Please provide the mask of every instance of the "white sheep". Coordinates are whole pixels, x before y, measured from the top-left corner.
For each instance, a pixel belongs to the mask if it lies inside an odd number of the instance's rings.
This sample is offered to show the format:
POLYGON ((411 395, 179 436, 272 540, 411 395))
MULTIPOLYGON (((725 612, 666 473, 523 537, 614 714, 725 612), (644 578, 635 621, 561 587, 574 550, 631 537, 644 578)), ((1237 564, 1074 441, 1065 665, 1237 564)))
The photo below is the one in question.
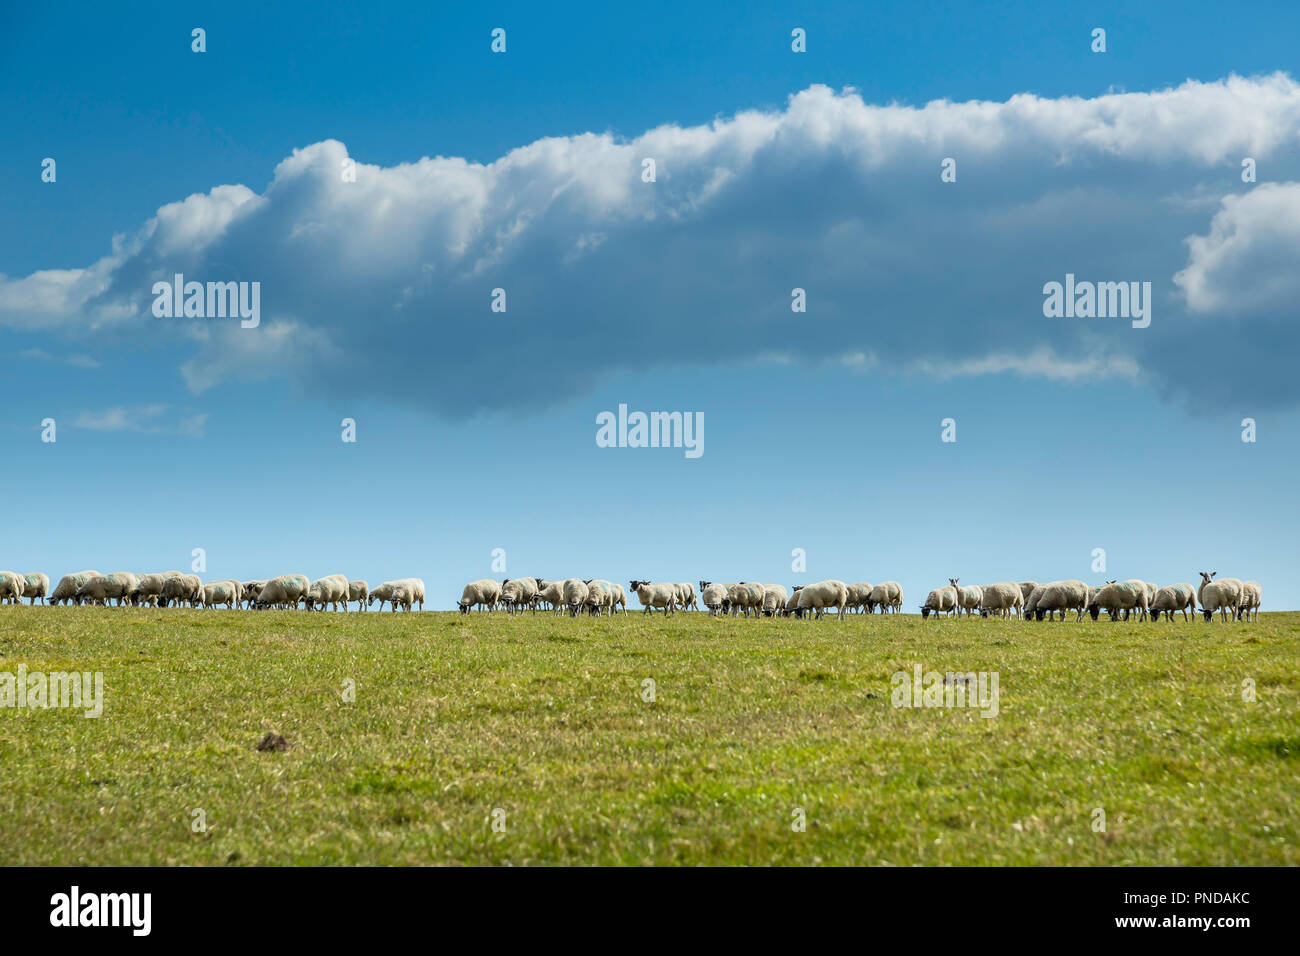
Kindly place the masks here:
POLYGON ((980 609, 983 597, 982 587, 976 586, 969 586, 963 587, 958 584, 959 578, 949 578, 950 584, 957 591, 958 599, 958 612, 964 611, 967 617, 971 616, 980 609))
POLYGON ((1228 601, 1226 603, 1217 603, 1215 609, 1220 611, 1225 620, 1229 611, 1235 616, 1239 605, 1241 601, 1242 583, 1239 579, 1231 578, 1224 578, 1214 581, 1217 571, 1209 572, 1200 572, 1202 581, 1197 594, 1199 604, 1204 610, 1205 602, 1202 593, 1207 586, 1214 584, 1224 586, 1216 589, 1216 602, 1228 601))
POLYGON ((764 586, 754 582, 741 582, 728 586, 728 605, 733 616, 739 614, 756 617, 761 615, 763 606, 764 586))
POLYGON ((698 601, 695 589, 693 585, 688 582, 686 583, 679 583, 676 585, 679 589, 678 598, 678 605, 684 610, 699 610, 698 601))
POLYGON ((501 600, 502 585, 493 579, 479 579, 468 584, 464 587, 458 607, 462 614, 466 614, 474 607, 478 607, 479 611, 490 613, 501 600))
POLYGON ((539 587, 537 598, 539 602, 549 604, 554 614, 558 614, 563 604, 563 580, 552 580, 548 581, 537 579, 539 587))
POLYGON ((326 576, 311 582, 305 597, 305 609, 310 612, 318 606, 324 611, 329 605, 336 611, 341 607, 346 613, 349 592, 347 576, 340 574, 326 576))
POLYGON ((848 585, 849 591, 848 605, 849 610, 855 610, 859 613, 865 613, 871 598, 872 584, 865 582, 857 582, 848 585))
POLYGON ((224 580, 205 584, 203 590, 203 606, 208 608, 223 605, 232 610, 238 606, 241 597, 240 592, 240 584, 232 580, 224 580))
POLYGON ((364 580, 348 581, 348 602, 354 601, 358 603, 359 611, 365 612, 367 609, 369 594, 369 588, 368 583, 364 580))
POLYGON ((955 612, 959 611, 959 602, 958 589, 951 585, 930 591, 925 602, 920 608, 923 619, 927 619, 932 612, 937 617, 945 613, 950 616, 955 612))
POLYGON ((1082 619, 1085 610, 1088 606, 1090 590, 1088 584, 1076 579, 1070 579, 1043 584, 1043 593, 1035 604, 1035 618, 1040 621, 1046 616, 1050 621, 1055 611, 1061 611, 1060 621, 1065 621, 1065 610, 1077 610, 1076 622, 1082 619))
MULTIPOLYGON (((587 600, 590 590, 586 582, 577 578, 571 578, 564 581, 562 588, 562 602, 569 611, 570 615, 576 617, 587 600)), ((665 585, 671 589, 673 585, 665 585)))
POLYGON ((1010 580, 991 585, 980 586, 981 598, 979 609, 982 617, 987 617, 995 614, 1000 617, 1009 618, 1013 612, 1019 617, 1023 607, 1023 597, 1019 584, 1010 580))
POLYGON ((790 594, 786 604, 783 616, 798 616, 799 600, 799 594, 805 586, 801 585, 790 587, 790 594))
POLYGON ((195 607, 201 602, 203 595, 203 585, 200 578, 196 575, 190 574, 164 574, 164 580, 160 598, 160 604, 165 607, 171 605, 174 601, 177 607, 187 604, 191 607, 195 607))
POLYGON ((76 603, 76 593, 85 581, 101 573, 95 570, 89 570, 65 575, 59 581, 49 599, 50 603, 57 605, 66 601, 70 604, 76 603))
POLYGON ((1195 592, 1190 584, 1182 583, 1176 585, 1163 587, 1158 590, 1153 600, 1149 602, 1148 611, 1152 621, 1159 619, 1161 612, 1165 613, 1167 620, 1172 621, 1176 612, 1182 611, 1185 620, 1188 620, 1188 611, 1195 615, 1195 592))
POLYGON ((25 585, 24 594, 29 600, 29 606, 35 604, 38 597, 42 604, 46 604, 46 596, 49 590, 49 577, 42 573, 22 574, 25 585))
POLYGON ((838 611, 837 619, 842 622, 845 616, 848 597, 848 589, 844 582, 831 579, 803 587, 799 591, 798 613, 801 618, 806 612, 816 612, 816 618, 821 619, 827 609, 834 608, 838 611))
POLYGON ((532 594, 536 594, 536 586, 532 579, 522 578, 518 579, 508 579, 502 582, 500 602, 505 608, 508 614, 512 615, 521 610, 528 602, 523 582, 527 581, 533 584, 532 594))
POLYGON ((676 612, 676 587, 670 583, 654 583, 635 579, 630 581, 630 589, 636 592, 643 607, 643 614, 652 613, 654 608, 662 608, 665 615, 676 612))
POLYGON ((9 571, 0 571, 0 603, 8 602, 14 604, 18 604, 25 592, 25 580, 23 576, 17 573, 9 571))
POLYGON ((903 600, 903 593, 898 581, 888 581, 873 587, 867 606, 869 612, 879 606, 884 614, 890 612, 896 613, 900 612, 903 600))
POLYGON ((136 575, 126 572, 113 573, 96 575, 87 580, 77 591, 78 603, 90 602, 107 605, 110 600, 117 600, 119 606, 125 606, 136 584, 136 575))
POLYGON ((1032 581, 1017 582, 1022 592, 1022 598, 1026 606, 1029 598, 1035 589, 1039 586, 1038 582, 1032 581))
POLYGON ((1034 587, 1025 598, 1025 602, 1023 612, 1026 620, 1036 617, 1037 607, 1040 600, 1046 589, 1046 585, 1035 585, 1034 587))
POLYGON ((1260 606, 1262 602, 1262 589, 1258 582, 1252 580, 1243 582, 1237 616, 1239 620, 1243 619, 1257 621, 1260 606))
POLYGON ((763 586, 764 594, 761 607, 764 616, 772 617, 783 611, 788 601, 788 593, 784 586, 777 584, 763 586))
POLYGON ((727 597, 728 588, 724 585, 702 580, 699 584, 699 591, 701 599, 708 610, 710 616, 718 616, 727 597))
POLYGON ((1092 602, 1098 609, 1105 609, 1112 621, 1120 620, 1122 610, 1126 620, 1130 612, 1137 614, 1139 620, 1147 620, 1148 603, 1146 583, 1138 579, 1130 579, 1122 582, 1111 581, 1101 588, 1092 602))
POLYGON ((268 580, 259 593, 255 606, 260 609, 274 607, 287 609, 292 608, 296 609, 301 601, 306 597, 310 587, 310 583, 307 577, 301 574, 285 574, 268 580))

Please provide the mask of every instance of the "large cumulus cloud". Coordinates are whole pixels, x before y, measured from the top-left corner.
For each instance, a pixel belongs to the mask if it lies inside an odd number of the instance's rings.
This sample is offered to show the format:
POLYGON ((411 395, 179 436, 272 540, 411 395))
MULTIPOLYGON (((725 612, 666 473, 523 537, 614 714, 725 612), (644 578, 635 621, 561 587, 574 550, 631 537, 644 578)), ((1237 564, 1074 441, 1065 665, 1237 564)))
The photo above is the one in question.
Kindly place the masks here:
POLYGON ((1298 345, 1290 311, 1297 283, 1300 110, 1300 85, 1280 74, 1085 99, 1018 95, 1005 102, 934 102, 920 108, 866 104, 853 92, 814 87, 792 96, 782 111, 744 113, 697 128, 660 127, 629 141, 594 133, 538 140, 485 165, 441 156, 385 168, 357 162, 355 183, 341 177, 347 147, 334 140, 309 145, 280 162, 263 192, 229 184, 169 205, 93 265, 0 279, 0 323, 69 338, 143 336, 193 341, 181 374, 195 392, 248 376, 283 376, 324 394, 385 399, 455 417, 495 409, 538 410, 624 368, 771 359, 943 377, 1007 374, 1061 379, 1141 377, 1194 404, 1234 399, 1287 404, 1300 397, 1289 376, 1268 375, 1298 345), (1138 331, 1122 320, 1044 319, 1041 287, 1070 271, 1082 279, 1151 281, 1155 300, 1152 327, 1138 331), (152 283, 180 271, 189 279, 261 281, 263 325, 248 330, 229 320, 157 319, 150 312, 152 283), (1210 386, 1202 343, 1207 328, 1223 340, 1210 386), (1241 158, 1257 160, 1261 184, 1241 183, 1241 158), (807 289, 808 312, 791 313, 790 291, 807 289), (957 160, 957 182, 940 182, 940 159, 957 160), (489 311, 491 289, 507 292, 508 312, 489 311), (657 183, 641 181, 646 156, 657 162, 657 183))

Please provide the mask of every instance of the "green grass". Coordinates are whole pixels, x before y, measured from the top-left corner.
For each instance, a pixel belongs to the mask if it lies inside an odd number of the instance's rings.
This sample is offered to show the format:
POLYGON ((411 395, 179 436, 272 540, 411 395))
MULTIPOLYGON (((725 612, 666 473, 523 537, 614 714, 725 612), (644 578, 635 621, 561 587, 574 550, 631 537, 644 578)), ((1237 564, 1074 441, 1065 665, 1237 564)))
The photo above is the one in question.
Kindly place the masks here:
POLYGON ((8 864, 1086 864, 1297 864, 1300 765, 1300 613, 1265 614, 1257 624, 1024 623, 854 615, 849 621, 711 620, 701 614, 592 620, 494 614, 325 614, 0 606, 0 670, 102 670, 106 702, 102 719, 85 719, 78 711, 0 709, 0 840, 8 864), (918 662, 930 671, 998 671, 1001 713, 989 720, 970 709, 902 709, 891 706, 891 675, 918 662), (271 730, 288 738, 287 752, 258 752, 255 744, 271 730), (505 810, 506 833, 491 830, 493 808, 505 810), (641 700, 646 678, 657 682, 656 703, 641 700), (796 806, 806 811, 806 832, 791 830, 796 806), (1104 834, 1090 825, 1097 806, 1107 814, 1104 834), (356 702, 342 700, 344 679, 355 680, 356 702), (206 832, 190 828, 197 807, 206 813, 206 832), (1241 699, 1245 678, 1254 679, 1256 702, 1241 699))

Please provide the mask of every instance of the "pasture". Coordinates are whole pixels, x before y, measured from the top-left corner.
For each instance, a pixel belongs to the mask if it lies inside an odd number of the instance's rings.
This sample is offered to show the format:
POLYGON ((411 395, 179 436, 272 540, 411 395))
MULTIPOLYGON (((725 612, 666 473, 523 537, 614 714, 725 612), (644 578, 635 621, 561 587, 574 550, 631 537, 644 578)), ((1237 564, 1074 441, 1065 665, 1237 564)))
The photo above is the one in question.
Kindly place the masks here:
POLYGON ((0 839, 7 864, 277 865, 282 864, 1004 864, 1111 865, 1300 864, 1300 613, 1264 613, 1258 623, 1042 622, 855 615, 844 621, 712 619, 701 613, 611 619, 442 613, 362 614, 3 605, 0 611, 0 672, 103 671, 104 710, 97 720, 72 709, 0 708, 0 839), (891 674, 924 671, 997 672, 998 716, 972 708, 895 708, 891 674), (259 751, 257 743, 271 731, 285 736, 289 749, 259 751))

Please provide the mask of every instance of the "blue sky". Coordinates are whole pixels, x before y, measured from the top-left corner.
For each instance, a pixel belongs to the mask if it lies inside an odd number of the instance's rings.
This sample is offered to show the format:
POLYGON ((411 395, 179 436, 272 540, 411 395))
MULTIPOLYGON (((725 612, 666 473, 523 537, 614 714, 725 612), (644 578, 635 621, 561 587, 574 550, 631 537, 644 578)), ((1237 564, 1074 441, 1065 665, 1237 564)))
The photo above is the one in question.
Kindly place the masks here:
POLYGON ((342 573, 370 580, 422 575, 435 606, 450 607, 465 580, 491 575, 491 549, 506 548, 508 574, 685 580, 901 580, 911 607, 948 578, 1194 581, 1202 566, 1263 583, 1266 608, 1295 608, 1296 326, 1300 120, 1295 8, 1265 3, 1231 16, 1215 5, 1008 4, 990 10, 909 3, 565 8, 316 5, 310 17, 261 5, 8 7, 1 11, 0 330, 5 459, 0 491, 13 504, 0 532, 0 566, 20 571, 185 569, 192 548, 206 548, 209 577, 342 573), (194 279, 261 281, 263 326, 249 331, 223 319, 154 319, 148 287, 177 270, 194 279), (1153 325, 1044 318, 1041 287, 1069 272, 1097 280, 1153 282, 1153 325), (619 406, 703 412, 706 454, 690 461, 677 449, 598 449, 594 416, 619 406), (50 270, 77 270, 95 289, 40 278, 50 270), (333 173, 345 155, 360 164, 352 192, 333 173), (657 155, 659 182, 640 182, 640 157, 657 155), (491 288, 508 289, 508 312, 488 311, 491 288), (807 288, 808 313, 790 312, 791 288, 807 288), (957 158, 957 183, 940 183, 939 161, 957 158), (491 28, 507 29, 507 53, 489 52, 491 28), (808 53, 789 51, 794 26, 808 30, 808 53), (339 441, 341 418, 357 419, 358 442, 339 441), (1258 160, 1258 183, 1241 182, 1240 159, 1258 160), (1089 51, 1092 28, 1107 29, 1107 52, 1089 51), (957 442, 939 442, 943 418, 957 419, 957 442), (194 26, 207 30, 207 53, 190 52, 194 26), (1258 441, 1240 441, 1242 418, 1257 419, 1258 441), (791 549, 807 550, 807 573, 791 572, 791 549), (39 441, 45 417, 59 422, 55 444, 39 441), (57 182, 40 182, 45 156, 57 159, 57 182), (1107 549, 1107 574, 1090 570, 1095 547, 1107 549))

